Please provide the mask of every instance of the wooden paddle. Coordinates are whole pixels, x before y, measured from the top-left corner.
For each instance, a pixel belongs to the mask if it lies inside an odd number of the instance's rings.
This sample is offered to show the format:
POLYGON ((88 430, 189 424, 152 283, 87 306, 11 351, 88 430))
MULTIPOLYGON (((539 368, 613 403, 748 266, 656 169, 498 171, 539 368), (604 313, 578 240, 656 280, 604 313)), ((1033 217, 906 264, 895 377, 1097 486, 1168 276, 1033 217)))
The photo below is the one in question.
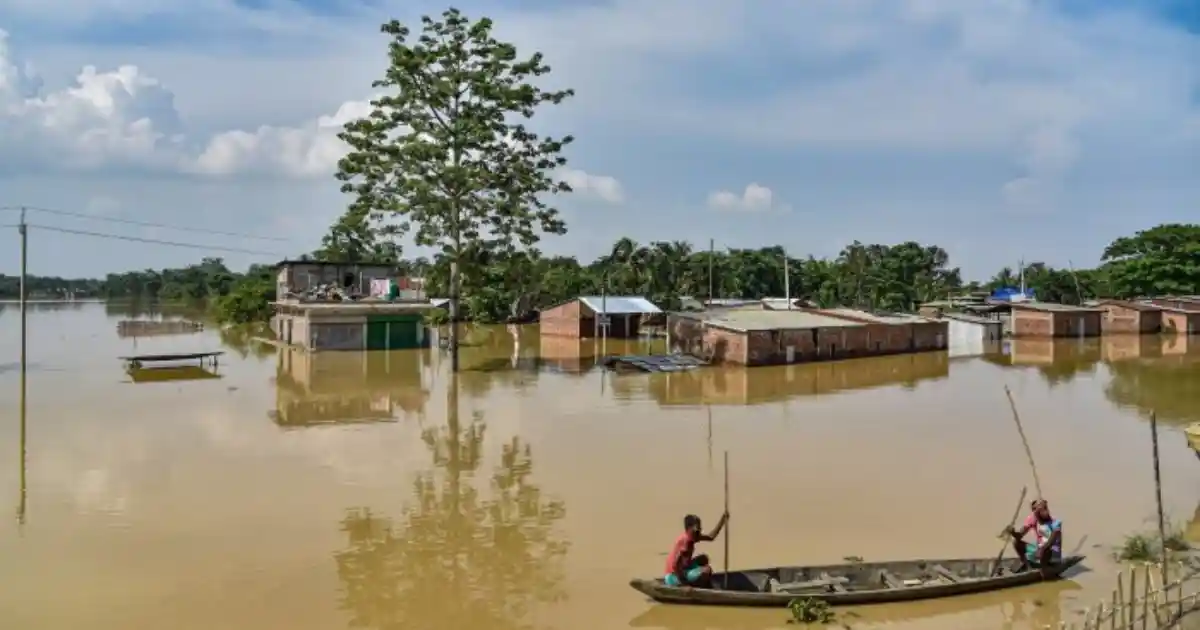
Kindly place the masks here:
MULTIPOLYGON (((728 586, 730 546, 729 523, 726 521, 724 536, 724 563, 723 588, 728 591, 728 586)), ((728 515, 729 509, 729 454, 726 450, 724 453, 724 513, 728 515)))
POLYGON ((1003 545, 998 553, 989 570, 988 575, 993 576, 999 566, 1006 549, 1010 547, 1012 543, 1012 538, 1009 533, 1015 525, 1024 506, 1025 500, 1027 495, 1028 487, 1024 486, 1018 502, 1008 527, 1001 535, 1004 539, 1003 545))

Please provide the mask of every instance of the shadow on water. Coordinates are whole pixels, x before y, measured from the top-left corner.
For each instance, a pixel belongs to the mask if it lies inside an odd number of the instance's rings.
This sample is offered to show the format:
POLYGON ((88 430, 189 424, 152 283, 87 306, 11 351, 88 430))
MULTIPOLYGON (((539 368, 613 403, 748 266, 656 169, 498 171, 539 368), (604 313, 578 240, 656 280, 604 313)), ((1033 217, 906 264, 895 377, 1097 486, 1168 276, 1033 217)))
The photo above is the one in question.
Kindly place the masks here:
POLYGON ((312 353, 292 348, 277 349, 277 361, 275 382, 276 408, 271 417, 281 428, 394 421, 398 413, 422 415, 432 387, 433 370, 429 369, 431 354, 429 350, 312 353))
POLYGON ((445 426, 427 426, 421 433, 432 458, 433 468, 417 476, 408 507, 393 518, 364 507, 348 509, 340 525, 348 544, 334 555, 342 590, 341 607, 350 614, 350 627, 393 630, 411 627, 519 629, 533 627, 530 615, 537 604, 565 599, 563 562, 570 547, 555 529, 566 513, 565 502, 545 497, 533 482, 533 453, 517 437, 502 445, 499 459, 483 489, 474 481, 483 464, 486 426, 482 412, 475 412, 464 426, 459 419, 457 387, 452 382, 448 389, 448 418, 445 426))
MULTIPOLYGON (((1071 598, 1070 594, 1082 590, 1079 585, 1071 581, 1060 581, 1037 586, 991 593, 915 602, 835 609, 839 622, 828 627, 867 627, 918 622, 933 628, 999 627, 1057 628, 1064 621, 1063 604, 1071 598), (961 615, 972 615, 972 620, 945 619, 961 615)), ((656 605, 630 621, 629 626, 635 628, 749 630, 764 630, 787 627, 788 611, 784 609, 753 610, 730 608, 656 605)))

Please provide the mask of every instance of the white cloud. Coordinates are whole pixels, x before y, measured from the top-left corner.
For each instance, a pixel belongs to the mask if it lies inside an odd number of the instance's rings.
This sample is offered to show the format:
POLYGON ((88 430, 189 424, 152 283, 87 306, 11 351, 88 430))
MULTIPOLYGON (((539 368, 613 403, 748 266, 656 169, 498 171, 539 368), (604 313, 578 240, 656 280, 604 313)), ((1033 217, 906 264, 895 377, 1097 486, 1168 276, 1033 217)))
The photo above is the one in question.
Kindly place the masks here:
POLYGON ((780 203, 771 189, 756 183, 749 183, 741 194, 724 190, 713 192, 708 197, 708 204, 710 208, 723 211, 750 212, 786 211, 790 208, 785 204, 780 203))
POLYGON ((575 193, 592 195, 610 203, 622 203, 624 199, 624 192, 621 183, 616 179, 609 176, 595 175, 576 169, 566 169, 557 174, 563 181, 570 185, 575 193))
MULTIPOLYGON (((54 170, 86 170, 131 166, 203 176, 273 175, 301 179, 329 178, 348 148, 337 136, 346 122, 369 115, 370 105, 368 100, 347 100, 335 112, 295 125, 261 125, 252 131, 232 130, 215 133, 206 141, 188 140, 171 91, 134 65, 124 65, 108 73, 87 65, 75 78, 75 84, 59 91, 43 92, 41 80, 29 69, 18 64, 7 43, 7 34, 0 29, 0 165, 6 160, 30 165, 34 160, 54 170), (7 147, 19 147, 19 151, 3 151, 7 147)), ((616 204, 624 199, 621 185, 615 178, 569 168, 559 175, 579 192, 616 204)))

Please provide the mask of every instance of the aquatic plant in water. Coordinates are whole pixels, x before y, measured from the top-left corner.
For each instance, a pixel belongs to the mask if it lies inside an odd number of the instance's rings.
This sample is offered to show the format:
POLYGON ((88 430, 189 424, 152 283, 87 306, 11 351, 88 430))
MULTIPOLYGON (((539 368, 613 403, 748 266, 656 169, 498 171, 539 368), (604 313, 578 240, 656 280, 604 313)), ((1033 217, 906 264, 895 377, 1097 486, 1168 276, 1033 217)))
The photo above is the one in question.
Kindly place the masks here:
POLYGON ((793 618, 788 622, 802 624, 811 624, 815 623, 828 624, 836 621, 836 615, 828 603, 810 597, 793 599, 788 605, 793 618))

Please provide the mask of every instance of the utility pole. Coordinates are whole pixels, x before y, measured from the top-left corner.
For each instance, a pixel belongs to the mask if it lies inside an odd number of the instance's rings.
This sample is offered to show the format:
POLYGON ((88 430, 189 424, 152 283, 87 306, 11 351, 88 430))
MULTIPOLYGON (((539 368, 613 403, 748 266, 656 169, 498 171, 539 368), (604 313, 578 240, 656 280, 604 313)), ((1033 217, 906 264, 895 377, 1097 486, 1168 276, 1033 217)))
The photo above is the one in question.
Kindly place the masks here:
POLYGON ((18 523, 24 525, 25 520, 27 493, 26 476, 26 461, 27 373, 27 238, 26 209, 21 206, 19 223, 20 245, 20 276, 19 287, 20 331, 20 390, 19 397, 21 482, 18 512, 18 523))
POLYGON ((449 348, 451 355, 451 372, 456 375, 460 370, 459 354, 459 333, 458 322, 460 309, 459 298, 459 275, 458 262, 454 260, 451 264, 450 311, 449 348))
POLYGON ((792 302, 790 288, 790 272, 789 261, 786 249, 784 249, 783 253, 784 273, 785 297, 787 304, 787 310, 792 310, 792 302))
POLYGON ((714 284, 713 271, 715 255, 715 243, 714 239, 710 239, 710 245, 708 261, 709 263, 708 268, 709 281, 708 294, 708 307, 711 308, 713 303, 714 293, 714 284))

